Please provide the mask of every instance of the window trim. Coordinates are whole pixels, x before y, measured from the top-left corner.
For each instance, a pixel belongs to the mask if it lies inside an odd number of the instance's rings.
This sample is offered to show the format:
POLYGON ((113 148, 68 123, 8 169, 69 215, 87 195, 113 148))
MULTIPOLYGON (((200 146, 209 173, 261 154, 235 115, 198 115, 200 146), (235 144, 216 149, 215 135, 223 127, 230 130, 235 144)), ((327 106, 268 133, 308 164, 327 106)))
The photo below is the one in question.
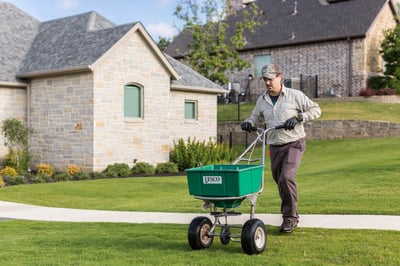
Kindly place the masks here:
POLYGON ((143 86, 137 83, 128 83, 124 85, 123 104, 123 116, 126 122, 135 122, 142 121, 144 118, 144 90, 143 86), (127 116, 126 111, 126 88, 129 87, 135 87, 139 89, 140 91, 140 105, 139 116, 127 116))
POLYGON ((196 100, 191 100, 185 99, 184 104, 184 119, 185 121, 189 121, 193 122, 194 121, 198 121, 198 101, 196 100), (186 115, 186 104, 193 104, 194 108, 193 115, 195 116, 192 118, 187 118, 186 115))

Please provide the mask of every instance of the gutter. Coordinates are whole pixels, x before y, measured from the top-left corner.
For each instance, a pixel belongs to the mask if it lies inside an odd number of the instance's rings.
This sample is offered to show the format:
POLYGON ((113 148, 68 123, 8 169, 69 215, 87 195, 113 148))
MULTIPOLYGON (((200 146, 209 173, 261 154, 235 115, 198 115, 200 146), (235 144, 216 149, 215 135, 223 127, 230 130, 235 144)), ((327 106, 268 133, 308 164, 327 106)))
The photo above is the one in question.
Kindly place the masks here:
POLYGON ((198 93, 217 94, 222 94, 229 93, 229 91, 225 89, 221 88, 220 89, 216 88, 214 89, 210 88, 198 87, 183 85, 171 84, 171 90, 180 91, 191 92, 198 93))
POLYGON ((20 73, 15 76, 18 78, 31 78, 53 76, 75 73, 88 72, 92 71, 91 66, 80 66, 78 67, 66 68, 62 69, 50 70, 39 71, 23 73, 20 73))
POLYGON ((16 81, 18 82, 12 82, 0 81, 0 87, 15 88, 27 88, 28 86, 28 84, 26 83, 16 81))

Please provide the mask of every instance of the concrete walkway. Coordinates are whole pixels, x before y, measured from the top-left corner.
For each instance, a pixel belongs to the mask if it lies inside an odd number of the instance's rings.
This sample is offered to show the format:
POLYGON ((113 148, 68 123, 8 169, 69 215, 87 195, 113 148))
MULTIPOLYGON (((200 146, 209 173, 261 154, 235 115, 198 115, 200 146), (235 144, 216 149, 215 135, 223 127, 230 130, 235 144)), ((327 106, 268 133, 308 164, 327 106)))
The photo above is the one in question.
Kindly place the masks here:
MULTIPOLYGON (((175 213, 153 212, 110 211, 87 210, 77 209, 46 207, 0 201, 0 220, 11 220, 15 219, 20 220, 47 221, 72 222, 97 222, 152 223, 189 224, 194 217, 201 216, 211 216, 207 213, 175 213)), ((309 228, 329 228, 352 229, 364 229, 393 230, 400 231, 400 216, 376 215, 301 215, 298 227, 309 228)), ((281 215, 277 214, 256 214, 256 218, 260 219, 266 224, 275 226, 279 226, 282 222, 281 215)), ((228 224, 242 224, 249 219, 249 213, 244 213, 243 215, 230 217, 228 219, 228 224)))

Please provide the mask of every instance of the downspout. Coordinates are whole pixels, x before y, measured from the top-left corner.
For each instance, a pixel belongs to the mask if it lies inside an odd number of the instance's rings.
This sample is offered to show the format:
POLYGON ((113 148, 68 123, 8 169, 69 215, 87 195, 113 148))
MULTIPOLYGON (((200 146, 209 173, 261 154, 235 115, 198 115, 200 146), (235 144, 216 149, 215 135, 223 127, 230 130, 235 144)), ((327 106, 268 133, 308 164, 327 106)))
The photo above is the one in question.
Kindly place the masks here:
MULTIPOLYGON (((27 109, 26 113, 27 117, 26 119, 27 123, 27 127, 30 128, 31 128, 31 82, 29 82, 27 88, 27 109)), ((28 141, 28 148, 30 154, 31 152, 31 132, 29 132, 28 141)), ((30 172, 30 165, 28 165, 28 172, 30 172)))
POLYGON ((352 87, 351 89, 352 83, 352 74, 353 70, 352 65, 353 58, 352 45, 351 37, 349 37, 347 38, 348 42, 348 49, 349 53, 348 57, 348 79, 347 83, 348 91, 348 96, 351 97, 352 95, 352 87))

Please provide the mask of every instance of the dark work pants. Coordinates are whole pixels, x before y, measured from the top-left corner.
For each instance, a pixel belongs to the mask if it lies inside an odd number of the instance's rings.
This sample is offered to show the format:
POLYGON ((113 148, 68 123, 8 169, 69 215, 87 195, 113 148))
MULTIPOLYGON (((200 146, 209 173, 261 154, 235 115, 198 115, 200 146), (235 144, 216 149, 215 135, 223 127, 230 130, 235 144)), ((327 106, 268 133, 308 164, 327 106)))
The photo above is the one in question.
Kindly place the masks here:
POLYGON ((281 201, 281 211, 283 219, 298 219, 297 202, 298 198, 297 193, 297 185, 295 179, 296 174, 306 147, 305 139, 302 138, 294 142, 279 146, 270 145, 270 155, 272 176, 277 185, 281 201))

